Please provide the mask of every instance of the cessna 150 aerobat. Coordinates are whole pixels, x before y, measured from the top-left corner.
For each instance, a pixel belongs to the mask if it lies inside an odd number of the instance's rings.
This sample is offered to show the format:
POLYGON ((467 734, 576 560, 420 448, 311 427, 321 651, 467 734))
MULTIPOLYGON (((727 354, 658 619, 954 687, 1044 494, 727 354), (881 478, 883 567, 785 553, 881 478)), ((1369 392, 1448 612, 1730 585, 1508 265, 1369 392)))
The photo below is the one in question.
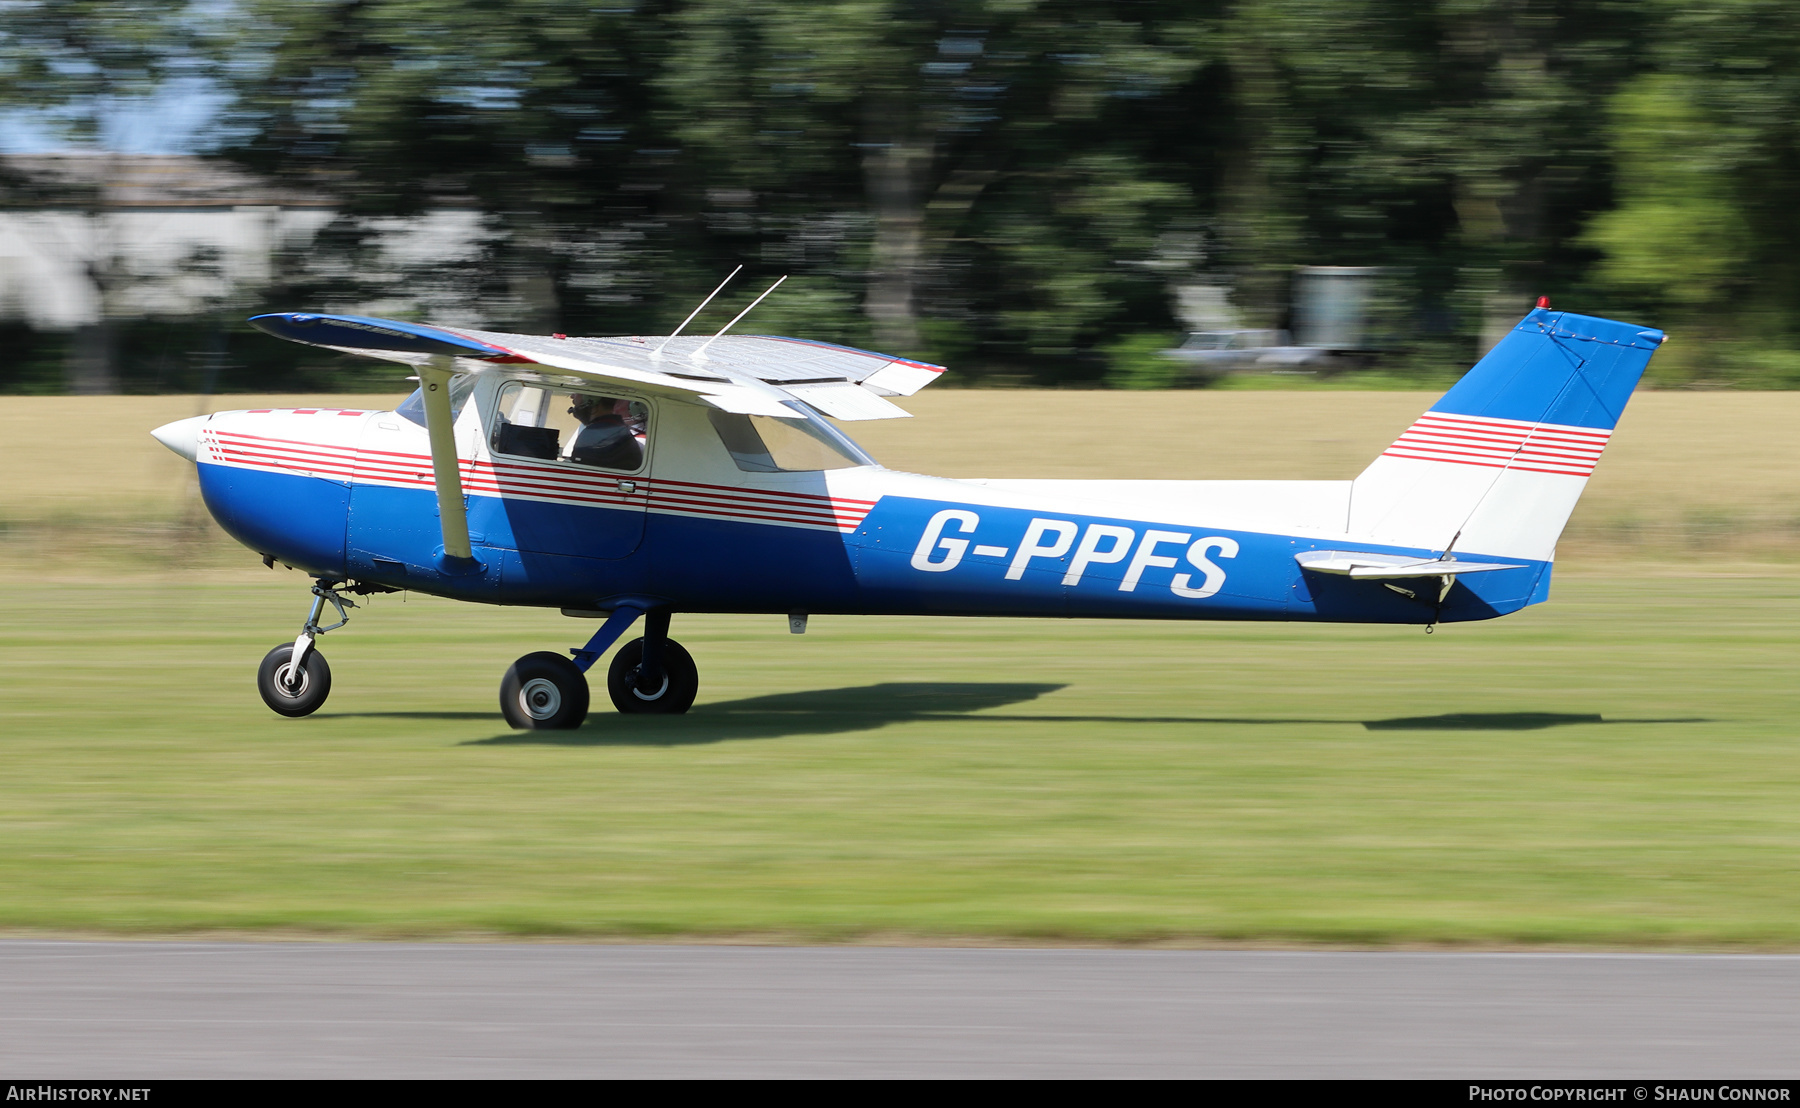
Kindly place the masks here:
POLYGON ((514 728, 577 728, 589 709, 588 671, 640 616, 645 633, 616 652, 606 673, 610 699, 621 712, 686 712, 699 686, 694 660, 668 633, 673 613, 782 614, 799 633, 810 615, 907 614, 1159 619, 1300 620, 1424 625, 1498 617, 1547 599, 1556 541, 1663 332, 1549 309, 1543 302, 1353 481, 955 480, 886 470, 830 423, 906 416, 888 397, 911 395, 937 378, 943 367, 840 346, 772 336, 652 337, 525 336, 346 315, 277 313, 250 322, 281 338, 413 365, 420 387, 394 411, 327 408, 225 411, 170 423, 152 434, 197 465, 204 502, 223 528, 248 548, 316 578, 302 632, 263 658, 258 689, 276 713, 303 717, 325 702, 332 676, 315 640, 346 621, 350 595, 406 589, 491 604, 545 606, 603 621, 581 648, 522 656, 501 681, 501 711, 514 728))

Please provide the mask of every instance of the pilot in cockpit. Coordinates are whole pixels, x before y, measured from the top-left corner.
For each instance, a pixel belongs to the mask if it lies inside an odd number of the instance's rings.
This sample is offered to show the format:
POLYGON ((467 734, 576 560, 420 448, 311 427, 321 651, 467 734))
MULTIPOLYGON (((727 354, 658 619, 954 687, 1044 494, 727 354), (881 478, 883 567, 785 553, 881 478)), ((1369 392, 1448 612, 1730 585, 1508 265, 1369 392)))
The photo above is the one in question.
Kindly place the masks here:
POLYGON ((569 412, 582 424, 571 445, 569 456, 572 461, 611 469, 634 470, 640 466, 643 456, 643 420, 635 417, 630 401, 588 394, 574 394, 569 412))

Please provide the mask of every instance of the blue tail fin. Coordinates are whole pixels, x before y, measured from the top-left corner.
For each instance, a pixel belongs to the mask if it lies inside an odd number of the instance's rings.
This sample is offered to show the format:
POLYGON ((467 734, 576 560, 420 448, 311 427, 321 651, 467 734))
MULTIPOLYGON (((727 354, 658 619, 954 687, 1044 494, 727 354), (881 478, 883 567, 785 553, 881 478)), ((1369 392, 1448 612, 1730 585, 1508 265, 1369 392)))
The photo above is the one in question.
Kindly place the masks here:
POLYGON ((1507 558, 1551 561, 1558 536, 1663 333, 1629 324, 1540 308, 1532 311, 1354 482, 1349 525, 1352 536, 1377 544, 1507 558))
POLYGON ((1578 427, 1614 429, 1652 354, 1665 339, 1663 332, 1615 321, 1540 308, 1531 312, 1432 408, 1434 412, 1578 427))

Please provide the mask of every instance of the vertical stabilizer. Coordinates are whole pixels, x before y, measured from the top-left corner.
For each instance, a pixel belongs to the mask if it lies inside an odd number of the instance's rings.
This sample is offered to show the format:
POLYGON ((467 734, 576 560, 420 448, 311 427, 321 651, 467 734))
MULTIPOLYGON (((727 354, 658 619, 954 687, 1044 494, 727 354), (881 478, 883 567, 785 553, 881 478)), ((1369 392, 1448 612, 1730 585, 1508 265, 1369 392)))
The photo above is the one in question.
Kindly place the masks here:
POLYGON ((1462 553, 1548 561, 1581 492, 1663 333, 1629 324, 1540 308, 1532 312, 1355 480, 1352 490, 1349 535, 1377 544, 1462 553))

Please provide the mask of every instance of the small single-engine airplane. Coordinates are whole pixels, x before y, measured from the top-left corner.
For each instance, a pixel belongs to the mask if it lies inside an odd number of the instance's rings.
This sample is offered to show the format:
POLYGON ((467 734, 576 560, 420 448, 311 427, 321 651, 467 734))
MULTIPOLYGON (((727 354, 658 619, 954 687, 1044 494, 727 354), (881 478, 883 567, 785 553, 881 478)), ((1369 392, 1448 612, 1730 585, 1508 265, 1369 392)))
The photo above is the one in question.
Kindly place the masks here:
POLYGON ((315 639, 348 621, 349 596, 406 589, 491 604, 544 606, 604 621, 579 650, 529 653, 510 666, 499 688, 502 714, 517 729, 578 728, 589 710, 587 672, 640 616, 645 634, 615 653, 606 689, 620 712, 683 713, 699 687, 694 660, 668 633, 672 612, 784 614, 797 634, 813 614, 913 614, 1162 619, 1297 620, 1426 625, 1497 617, 1547 599, 1556 541, 1663 332, 1549 309, 1545 300, 1353 481, 955 480, 886 470, 829 422, 906 416, 888 397, 911 395, 937 378, 943 367, 835 345, 769 336, 631 337, 524 336, 355 316, 281 313, 250 321, 279 338, 411 364, 420 387, 394 411, 325 408, 232 410, 169 423, 153 436, 196 464, 205 504, 224 529, 249 548, 317 579, 300 635, 271 649, 259 668, 259 692, 276 713, 304 717, 325 702, 332 677, 315 639))

